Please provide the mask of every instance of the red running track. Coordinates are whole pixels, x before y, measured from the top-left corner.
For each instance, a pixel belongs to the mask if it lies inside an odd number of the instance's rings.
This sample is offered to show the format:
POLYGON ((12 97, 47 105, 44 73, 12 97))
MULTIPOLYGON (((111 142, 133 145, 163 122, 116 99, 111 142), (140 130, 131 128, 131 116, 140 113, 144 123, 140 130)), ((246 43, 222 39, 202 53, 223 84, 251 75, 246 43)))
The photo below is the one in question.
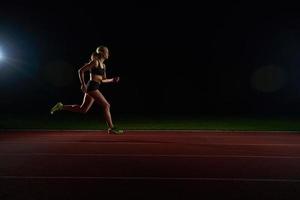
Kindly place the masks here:
POLYGON ((0 200, 30 199, 92 199, 96 198, 119 199, 249 199, 300 199, 300 134, 295 132, 253 132, 157 131, 128 131, 123 135, 109 135, 101 131, 1 131, 0 136, 0 200))

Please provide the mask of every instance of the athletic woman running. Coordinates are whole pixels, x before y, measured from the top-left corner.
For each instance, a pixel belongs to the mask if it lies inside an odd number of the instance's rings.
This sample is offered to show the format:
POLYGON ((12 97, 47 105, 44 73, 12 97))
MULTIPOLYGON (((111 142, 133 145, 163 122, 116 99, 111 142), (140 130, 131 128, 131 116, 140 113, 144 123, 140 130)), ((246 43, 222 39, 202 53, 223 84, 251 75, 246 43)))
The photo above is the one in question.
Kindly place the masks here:
POLYGON ((119 134, 123 133, 123 131, 116 128, 113 124, 110 111, 110 105, 103 95, 99 90, 101 83, 115 83, 119 82, 119 77, 108 79, 106 76, 106 66, 104 63, 105 60, 109 58, 109 51, 107 47, 103 46, 99 46, 96 50, 97 51, 92 53, 90 62, 82 67, 78 70, 79 77, 81 84, 81 89, 84 94, 83 103, 80 105, 64 105, 59 101, 51 110, 51 114, 57 111, 61 110, 65 110, 73 112, 87 113, 87 112, 95 101, 99 103, 103 107, 104 111, 104 117, 107 123, 108 127, 108 133, 119 134), (90 71, 90 79, 86 85, 84 78, 84 74, 86 71, 90 71))

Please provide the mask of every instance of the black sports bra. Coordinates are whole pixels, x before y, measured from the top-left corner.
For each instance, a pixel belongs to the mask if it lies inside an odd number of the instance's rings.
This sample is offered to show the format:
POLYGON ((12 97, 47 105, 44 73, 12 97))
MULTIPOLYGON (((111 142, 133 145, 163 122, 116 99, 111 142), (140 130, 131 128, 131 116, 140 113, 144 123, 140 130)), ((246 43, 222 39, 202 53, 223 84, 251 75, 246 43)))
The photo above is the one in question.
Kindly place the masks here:
POLYGON ((105 68, 97 67, 93 67, 90 72, 92 75, 100 75, 104 76, 105 72, 105 68))
POLYGON ((96 66, 94 67, 90 70, 90 73, 93 75, 99 75, 104 76, 105 74, 105 67, 103 68, 99 67, 101 66, 97 67, 96 66))

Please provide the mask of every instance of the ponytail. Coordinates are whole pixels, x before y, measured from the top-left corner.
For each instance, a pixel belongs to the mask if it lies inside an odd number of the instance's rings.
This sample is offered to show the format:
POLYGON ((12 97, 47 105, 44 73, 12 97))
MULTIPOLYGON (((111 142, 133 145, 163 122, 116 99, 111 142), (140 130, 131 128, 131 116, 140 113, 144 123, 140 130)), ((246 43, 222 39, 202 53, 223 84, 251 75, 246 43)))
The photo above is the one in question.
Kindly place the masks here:
POLYGON ((102 57, 101 56, 101 54, 106 47, 107 50, 107 47, 102 45, 100 47, 99 45, 96 49, 96 51, 95 51, 91 54, 90 61, 94 60, 94 59, 102 57))
POLYGON ((102 45, 100 46, 98 46, 96 50, 96 53, 100 54, 103 50, 104 49, 106 48, 107 50, 107 47, 102 45))
POLYGON ((97 52, 93 52, 91 55, 90 59, 91 61, 99 57, 100 56, 97 52))

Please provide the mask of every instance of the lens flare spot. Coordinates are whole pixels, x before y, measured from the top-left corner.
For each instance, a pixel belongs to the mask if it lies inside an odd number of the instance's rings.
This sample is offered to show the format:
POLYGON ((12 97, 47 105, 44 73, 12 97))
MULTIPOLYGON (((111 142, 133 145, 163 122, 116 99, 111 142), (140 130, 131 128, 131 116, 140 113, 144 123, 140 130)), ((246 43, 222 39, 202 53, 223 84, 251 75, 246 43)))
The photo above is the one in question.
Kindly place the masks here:
POLYGON ((284 87, 286 80, 286 74, 284 70, 278 66, 271 65, 267 65, 260 68, 255 71, 251 79, 252 87, 259 91, 264 92, 275 92, 279 90, 284 87))

